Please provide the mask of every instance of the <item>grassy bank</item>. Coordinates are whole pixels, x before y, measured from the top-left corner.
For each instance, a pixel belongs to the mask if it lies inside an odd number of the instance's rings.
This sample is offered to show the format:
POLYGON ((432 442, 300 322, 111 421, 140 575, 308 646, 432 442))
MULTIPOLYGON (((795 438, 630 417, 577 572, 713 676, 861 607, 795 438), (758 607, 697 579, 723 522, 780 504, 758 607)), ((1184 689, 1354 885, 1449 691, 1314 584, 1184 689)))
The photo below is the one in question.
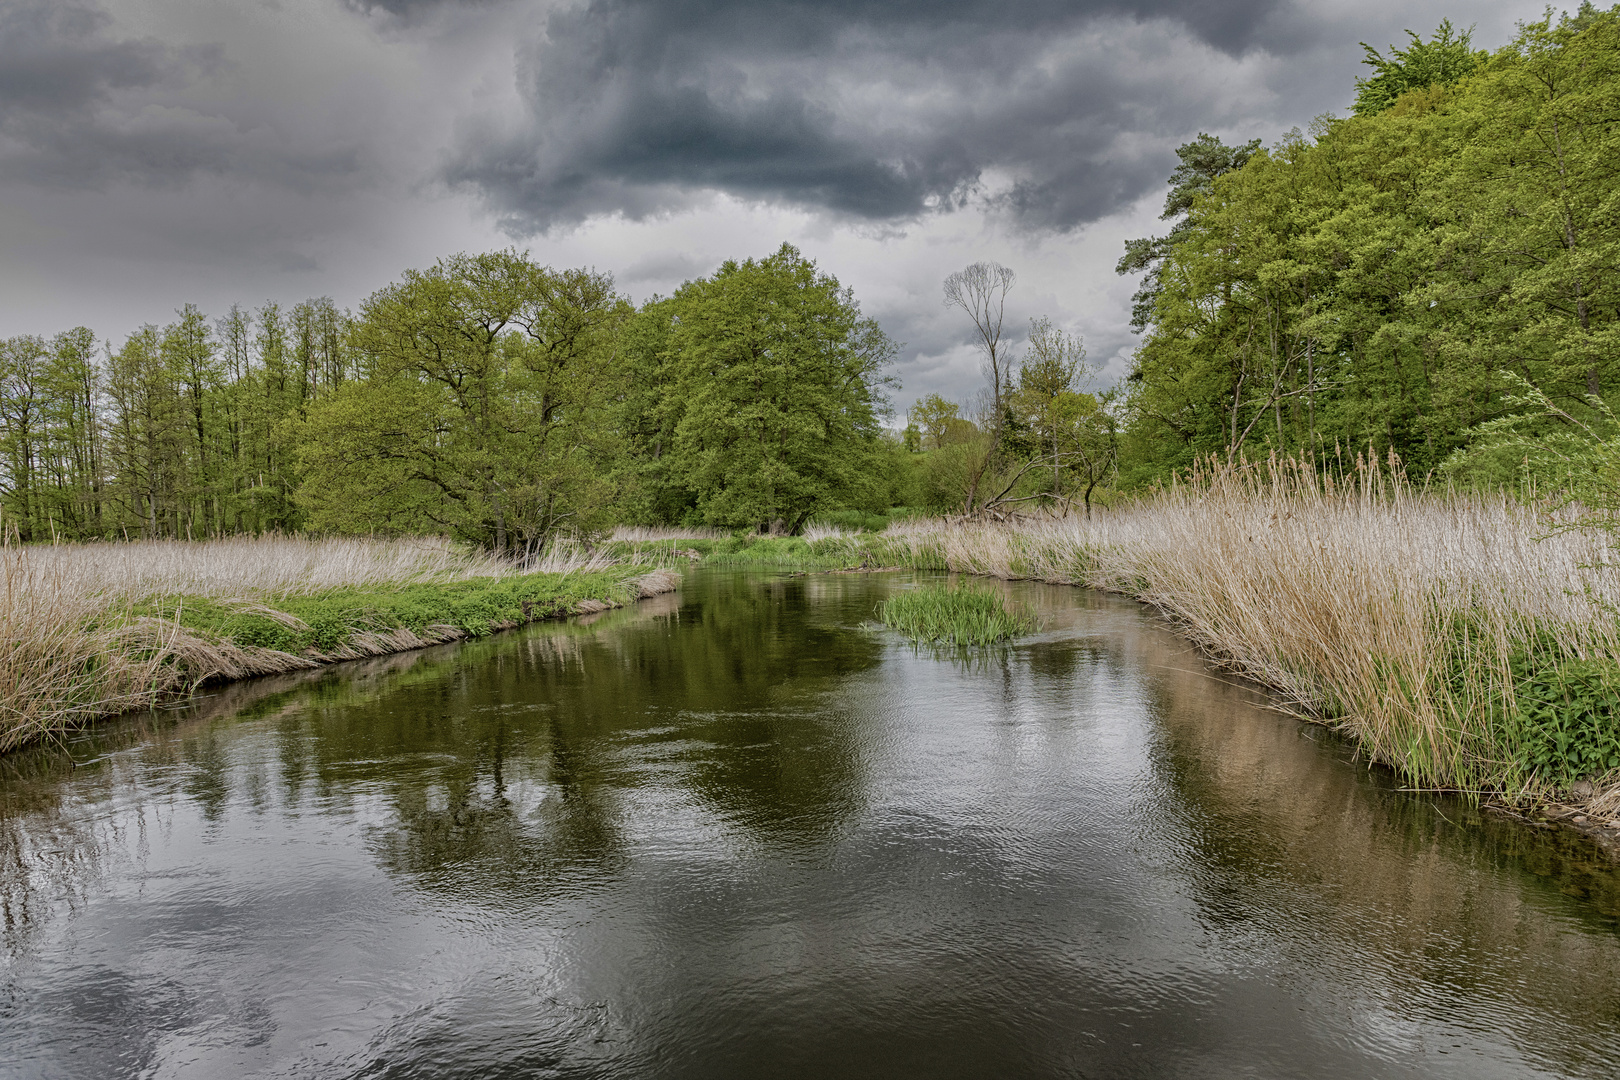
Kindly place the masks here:
POLYGON ((9 548, 4 553, 4 587, 0 597, 0 751, 51 736, 99 717, 141 707, 212 681, 285 671, 471 637, 543 618, 600 610, 675 587, 677 575, 645 565, 618 564, 604 554, 562 549, 537 567, 523 569, 431 539, 315 541, 267 536, 203 542, 154 542, 9 548))
MULTIPOLYGON (((1007 524, 913 519, 876 534, 825 529, 797 538, 671 534, 657 541, 665 552, 702 563, 804 570, 899 566, 1078 585, 1124 594, 1160 609, 1187 636, 1232 669, 1275 689, 1294 710, 1350 733, 1373 759, 1395 768, 1415 784, 1612 819, 1620 815, 1620 580, 1611 537, 1599 530, 1570 528, 1506 496, 1424 491, 1368 461, 1336 481, 1294 462, 1208 470, 1193 482, 1085 519, 1029 519, 1007 524)), ((621 552, 648 554, 648 544, 625 540, 621 552)))
POLYGON ((1195 482, 1086 521, 1074 518, 1001 525, 915 521, 871 540, 869 558, 877 562, 1088 586, 1132 596, 1161 610, 1188 636, 1233 669, 1277 689, 1297 711, 1347 730, 1375 760, 1394 766, 1417 785, 1497 796, 1512 802, 1577 805, 1597 817, 1620 813, 1620 585, 1608 536, 1588 530, 1555 531, 1538 511, 1501 496, 1424 493, 1370 465, 1340 484, 1292 464, 1216 470, 1195 482))

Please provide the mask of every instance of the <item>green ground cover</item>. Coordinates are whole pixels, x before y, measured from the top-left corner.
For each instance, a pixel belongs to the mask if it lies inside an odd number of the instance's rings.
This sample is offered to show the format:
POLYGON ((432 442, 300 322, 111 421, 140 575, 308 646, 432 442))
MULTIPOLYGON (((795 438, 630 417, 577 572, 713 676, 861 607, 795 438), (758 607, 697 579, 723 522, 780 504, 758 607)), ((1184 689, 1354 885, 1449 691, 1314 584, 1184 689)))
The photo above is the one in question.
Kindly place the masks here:
POLYGON ((455 628, 456 636, 481 637, 497 629, 572 613, 584 602, 622 603, 632 597, 622 569, 583 573, 540 573, 448 582, 408 584, 383 590, 343 587, 309 595, 290 596, 253 604, 204 598, 168 597, 137 606, 133 613, 172 620, 200 636, 226 639, 243 648, 267 648, 298 655, 339 651, 359 633, 406 629, 425 638, 436 628, 455 628))

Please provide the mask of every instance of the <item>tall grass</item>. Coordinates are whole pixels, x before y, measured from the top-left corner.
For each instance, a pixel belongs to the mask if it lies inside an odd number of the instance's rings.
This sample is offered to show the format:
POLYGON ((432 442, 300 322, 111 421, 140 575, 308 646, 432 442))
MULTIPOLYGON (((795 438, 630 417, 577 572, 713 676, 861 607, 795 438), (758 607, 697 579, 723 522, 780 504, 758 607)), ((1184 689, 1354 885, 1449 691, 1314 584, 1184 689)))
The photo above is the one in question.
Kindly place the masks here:
POLYGON ((883 602, 879 614, 881 621, 917 641, 952 645, 983 646, 1032 632, 1036 623, 1028 613, 999 592, 957 584, 953 585, 927 585, 899 593, 883 602))
MULTIPOLYGON (((880 537, 881 560, 995 576, 1077 584, 1124 593, 1157 607, 1191 638, 1236 670, 1274 687, 1297 710, 1348 729, 1375 759, 1394 765, 1421 785, 1535 798, 1569 788, 1578 777, 1608 774, 1614 765, 1601 753, 1578 758, 1559 750, 1561 735, 1535 729, 1536 708, 1592 667, 1611 672, 1620 658, 1620 583, 1607 534, 1552 526, 1543 514, 1504 495, 1424 491, 1369 461, 1338 481, 1298 462, 1206 468, 1190 482, 1091 518, 1028 520, 1010 525, 933 521, 899 524, 880 537)), ((1569 722, 1596 737, 1615 734, 1615 700, 1589 693, 1584 714, 1569 722)))
POLYGON ((0 547, 0 751, 51 736, 96 717, 137 708, 211 678, 236 678, 313 666, 321 662, 387 653, 468 636, 470 620, 487 609, 499 627, 539 614, 605 609, 615 592, 627 598, 673 589, 676 575, 642 566, 630 580, 607 553, 557 545, 542 559, 521 566, 433 538, 320 540, 272 536, 201 541, 155 541, 0 547), (309 623, 288 608, 310 615, 331 609, 352 617, 353 625, 336 629, 309 623), (272 644, 254 644, 216 631, 249 626, 272 644), (442 603, 445 612, 431 620, 420 615, 433 603, 442 603), (346 604, 315 599, 351 597, 346 604))
POLYGON ((610 538, 614 542, 635 544, 660 541, 687 540, 714 540, 728 538, 731 534, 728 530, 702 527, 621 526, 613 531, 610 538))

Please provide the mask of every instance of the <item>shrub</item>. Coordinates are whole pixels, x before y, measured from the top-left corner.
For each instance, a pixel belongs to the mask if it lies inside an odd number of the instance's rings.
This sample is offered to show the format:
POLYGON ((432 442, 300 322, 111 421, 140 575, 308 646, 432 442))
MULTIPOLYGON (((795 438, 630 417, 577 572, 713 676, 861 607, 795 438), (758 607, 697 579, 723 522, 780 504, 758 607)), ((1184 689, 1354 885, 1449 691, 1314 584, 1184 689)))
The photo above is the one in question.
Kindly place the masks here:
POLYGON ((1612 661, 1569 659, 1526 672, 1523 664, 1515 674, 1517 707, 1509 721, 1508 739, 1518 765, 1526 773, 1562 785, 1587 776, 1601 776, 1620 767, 1620 732, 1616 706, 1620 704, 1620 666, 1612 661))

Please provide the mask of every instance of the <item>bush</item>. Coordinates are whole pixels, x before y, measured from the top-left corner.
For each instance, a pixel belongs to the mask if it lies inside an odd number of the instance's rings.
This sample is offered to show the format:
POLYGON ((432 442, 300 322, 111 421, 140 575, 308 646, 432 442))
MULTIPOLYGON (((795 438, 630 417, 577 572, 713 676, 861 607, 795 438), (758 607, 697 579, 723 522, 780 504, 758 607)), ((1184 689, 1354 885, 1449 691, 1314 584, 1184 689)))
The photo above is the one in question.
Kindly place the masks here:
POLYGON ((1620 725, 1617 721, 1617 707, 1620 703, 1620 666, 1611 661, 1569 659, 1526 672, 1521 664, 1515 676, 1516 711, 1510 719, 1508 742, 1514 748, 1516 763, 1527 773, 1564 786, 1582 777, 1602 775, 1620 767, 1620 725))

